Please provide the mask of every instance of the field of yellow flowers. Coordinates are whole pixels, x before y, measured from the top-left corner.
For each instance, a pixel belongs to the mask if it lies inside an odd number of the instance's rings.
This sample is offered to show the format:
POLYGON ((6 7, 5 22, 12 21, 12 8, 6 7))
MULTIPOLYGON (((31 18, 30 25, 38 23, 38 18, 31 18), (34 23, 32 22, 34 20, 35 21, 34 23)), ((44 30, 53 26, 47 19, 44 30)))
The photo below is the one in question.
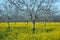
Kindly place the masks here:
POLYGON ((32 33, 32 28, 31 30, 32 26, 32 23, 30 22, 29 21, 27 26, 27 22, 15 22, 17 23, 13 22, 10 22, 10 28, 11 26, 10 31, 9 31, 7 27, 8 27, 8 23, 6 22, 0 22, 0 40, 60 40, 60 22, 49 22, 51 23, 47 22, 46 25, 47 26, 44 26, 44 22, 36 22, 35 27, 36 27, 35 34, 32 33))
MULTIPOLYGON (((27 22, 15 22, 17 23, 13 22, 10 22, 10 26, 12 27, 16 26, 20 27, 18 26, 22 27, 23 26, 29 26, 31 27, 32 26, 32 22, 28 22, 28 25, 27 24, 27 22)), ((47 22, 46 25, 47 26, 60 26, 60 22, 49 22, 51 23, 47 22)), ((35 26, 37 27, 44 26, 44 22, 36 22, 35 26)), ((0 22, 0 27, 3 26, 7 27, 8 25, 8 23, 6 22, 0 22)))

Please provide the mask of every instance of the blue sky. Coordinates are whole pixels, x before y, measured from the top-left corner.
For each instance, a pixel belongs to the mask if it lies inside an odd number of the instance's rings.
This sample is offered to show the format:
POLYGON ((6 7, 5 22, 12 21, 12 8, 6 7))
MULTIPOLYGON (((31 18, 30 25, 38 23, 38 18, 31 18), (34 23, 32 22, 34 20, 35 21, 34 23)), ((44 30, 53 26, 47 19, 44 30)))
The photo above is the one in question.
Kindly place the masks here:
MULTIPOLYGON (((60 10, 60 0, 57 0, 59 1, 55 3, 56 7, 60 10)), ((1 8, 1 4, 6 0, 0 0, 0 6, 1 8)))
POLYGON ((60 2, 56 2, 55 4, 59 9, 60 7, 60 2))
MULTIPOLYGON (((60 8, 60 0, 57 0, 59 1, 54 4, 59 8, 60 8)), ((0 4, 4 2, 6 0, 0 0, 0 4)))

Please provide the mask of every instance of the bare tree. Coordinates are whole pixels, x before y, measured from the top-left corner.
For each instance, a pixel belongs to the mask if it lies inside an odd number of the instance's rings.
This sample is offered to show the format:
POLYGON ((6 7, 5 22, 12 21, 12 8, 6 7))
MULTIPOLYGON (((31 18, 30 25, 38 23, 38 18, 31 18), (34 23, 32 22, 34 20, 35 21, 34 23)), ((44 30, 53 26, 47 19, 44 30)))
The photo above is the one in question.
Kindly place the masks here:
POLYGON ((49 4, 51 3, 49 2, 53 0, 48 1, 50 0, 7 0, 11 3, 9 4, 13 4, 17 9, 21 11, 20 14, 23 13, 22 17, 23 16, 26 20, 28 20, 32 22, 32 30, 34 35, 35 29, 35 24, 36 20, 40 18, 41 17, 40 14, 44 13, 45 14, 48 7, 49 6, 51 6, 49 4))
POLYGON ((3 16, 5 20, 6 18, 5 23, 6 21, 8 25, 8 29, 10 29, 10 20, 13 19, 9 17, 13 15, 10 15, 14 12, 13 11, 11 7, 8 2, 9 1, 5 1, 3 5, 4 11, 4 12, 3 16), (4 17, 5 16, 7 17, 4 17))
MULTIPOLYGON (((1 21, 2 17, 1 19, 2 14, 2 10, 0 8, 0 21, 1 21)), ((1 23, 1 22, 0 22, 0 23, 1 23)))
POLYGON ((46 22, 49 22, 50 24, 50 20, 51 22, 54 18, 53 17, 58 11, 54 4, 55 2, 55 0, 48 0, 44 13, 42 14, 44 19, 44 26, 46 26, 46 22), (55 10, 55 8, 56 8, 56 9, 55 10))

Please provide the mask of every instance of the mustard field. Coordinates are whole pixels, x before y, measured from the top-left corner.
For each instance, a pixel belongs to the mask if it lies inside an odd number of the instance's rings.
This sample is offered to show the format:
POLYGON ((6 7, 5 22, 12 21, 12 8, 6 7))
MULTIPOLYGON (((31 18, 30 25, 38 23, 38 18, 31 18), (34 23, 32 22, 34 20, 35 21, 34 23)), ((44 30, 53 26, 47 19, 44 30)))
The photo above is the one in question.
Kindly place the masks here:
MULTIPOLYGON (((28 24, 27 26, 27 22, 16 22, 16 25, 15 22, 11 22, 9 23, 11 27, 15 27, 16 26, 20 27, 25 26, 31 27, 32 26, 32 22, 28 22, 28 24)), ((54 27, 59 26, 60 26, 60 22, 49 22, 51 23, 47 22, 46 25, 47 26, 54 26, 52 27, 56 26, 54 27)), ((35 22, 35 26, 38 27, 44 26, 44 22, 35 22)), ((9 26, 8 25, 8 23, 6 22, 0 22, 0 27, 4 26, 5 27, 9 26)))
POLYGON ((35 28, 35 34, 32 33, 32 23, 30 22, 29 21, 27 26, 27 22, 18 22, 14 23, 16 22, 11 22, 9 23, 11 28, 8 30, 8 23, 6 22, 0 22, 0 40, 60 40, 60 22, 49 22, 51 23, 47 22, 46 25, 47 26, 44 26, 44 22, 36 22, 35 26, 36 30, 35 28))

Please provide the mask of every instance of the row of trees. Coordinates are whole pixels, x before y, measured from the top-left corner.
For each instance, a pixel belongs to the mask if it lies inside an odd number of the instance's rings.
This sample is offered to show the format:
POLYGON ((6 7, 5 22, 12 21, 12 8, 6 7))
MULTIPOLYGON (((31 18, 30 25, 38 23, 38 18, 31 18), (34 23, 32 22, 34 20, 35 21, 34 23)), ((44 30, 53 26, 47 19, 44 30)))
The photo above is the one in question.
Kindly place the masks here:
MULTIPOLYGON (((52 21, 54 16, 57 12, 58 13, 57 7, 56 9, 54 2, 55 4, 56 0, 6 0, 4 4, 3 5, 4 9, 3 13, 0 9, 0 14, 2 13, 4 17, 4 15, 8 16, 6 17, 7 19, 6 20, 9 26, 10 29, 9 21, 11 16, 12 21, 13 20, 16 20, 18 16, 19 18, 20 16, 24 18, 24 20, 28 21, 26 22, 31 21, 32 23, 32 29, 34 32, 35 28, 35 23, 39 18, 39 20, 43 20, 46 26, 46 21, 47 19, 50 23, 51 19, 52 21)), ((2 15, 0 15, 0 16, 1 16, 2 15)), ((16 22, 15 21, 15 23, 16 23, 16 22)))

